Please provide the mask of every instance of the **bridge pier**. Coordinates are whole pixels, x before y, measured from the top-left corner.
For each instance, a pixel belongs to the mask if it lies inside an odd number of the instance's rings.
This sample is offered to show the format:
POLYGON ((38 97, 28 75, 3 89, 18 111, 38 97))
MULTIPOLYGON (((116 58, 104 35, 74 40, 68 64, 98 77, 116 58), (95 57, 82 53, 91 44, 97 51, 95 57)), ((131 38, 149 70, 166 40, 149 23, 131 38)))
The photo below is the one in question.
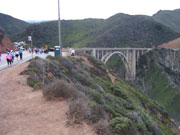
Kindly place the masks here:
POLYGON ((129 69, 129 72, 126 72, 126 80, 134 80, 136 76, 136 50, 130 50, 132 51, 127 51, 127 55, 126 56, 127 62, 128 64, 127 65, 129 69))
POLYGON ((96 59, 96 51, 95 47, 92 51, 91 55, 95 57, 96 59))

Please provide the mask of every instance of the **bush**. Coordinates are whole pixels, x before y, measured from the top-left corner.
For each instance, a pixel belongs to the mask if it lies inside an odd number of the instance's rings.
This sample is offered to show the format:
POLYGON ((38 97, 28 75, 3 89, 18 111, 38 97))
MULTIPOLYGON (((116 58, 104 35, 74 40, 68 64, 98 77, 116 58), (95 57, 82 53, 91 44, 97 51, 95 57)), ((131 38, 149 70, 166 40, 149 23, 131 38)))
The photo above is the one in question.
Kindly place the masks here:
POLYGON ((63 80, 55 80, 55 81, 49 84, 47 85, 49 86, 45 86, 43 90, 43 95, 49 100, 56 98, 61 97, 68 99, 71 98, 69 99, 74 99, 79 97, 83 97, 84 95, 70 84, 69 84, 63 80))
POLYGON ((31 87, 33 87, 38 83, 40 82, 31 78, 28 78, 27 80, 27 84, 31 87))
POLYGON ((110 125, 115 128, 116 132, 121 132, 122 131, 123 132, 128 129, 128 128, 132 123, 133 122, 129 119, 125 117, 121 116, 122 117, 117 117, 113 118, 110 122, 110 125))
POLYGON ((91 123, 95 123, 99 121, 100 119, 104 119, 105 115, 105 113, 103 109, 100 105, 96 104, 95 104, 91 101, 87 98, 83 97, 81 97, 81 98, 73 100, 70 103, 68 116, 72 119, 74 118, 74 121, 77 123, 79 123, 84 120, 91 123), (93 103, 93 107, 92 104, 93 103))
POLYGON ((97 134, 100 135, 112 135, 113 134, 112 131, 111 127, 109 126, 109 122, 106 120, 100 120, 100 121, 96 123, 94 127, 95 127, 96 131, 97 134))

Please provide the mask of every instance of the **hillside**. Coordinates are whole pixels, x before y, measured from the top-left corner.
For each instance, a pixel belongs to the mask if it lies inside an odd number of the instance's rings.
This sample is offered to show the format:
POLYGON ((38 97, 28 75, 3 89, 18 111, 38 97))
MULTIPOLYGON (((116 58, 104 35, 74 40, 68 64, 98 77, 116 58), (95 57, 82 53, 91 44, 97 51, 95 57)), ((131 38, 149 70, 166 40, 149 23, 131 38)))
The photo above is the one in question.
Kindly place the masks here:
POLYGON ((0 51, 4 51, 2 52, 6 51, 7 48, 12 49, 13 49, 13 45, 9 39, 1 29, 0 30, 0 51))
MULTIPOLYGON (((133 16, 125 14, 117 14, 105 20, 95 19, 76 20, 72 20, 62 21, 62 41, 63 47, 69 46, 78 47, 86 47, 84 46, 91 47, 149 47, 156 46, 163 43, 177 38, 180 35, 167 27, 155 21, 151 17, 139 15, 133 16)), ((58 44, 58 32, 57 23, 55 20, 54 22, 50 22, 38 24, 33 25, 27 28, 24 32, 20 33, 13 37, 13 41, 23 40, 27 40, 27 36, 33 31, 34 46, 38 46, 46 44, 53 46, 58 44)))
POLYGON ((63 58, 61 57, 53 57, 49 56, 46 60, 41 59, 37 57, 31 61, 27 70, 22 73, 28 75, 27 83, 36 90, 41 88, 44 96, 49 100, 69 100, 70 105, 67 113, 70 119, 75 122, 80 123, 84 121, 90 124, 95 126, 97 134, 102 135, 112 135, 116 134, 127 135, 172 135, 178 130, 174 131, 173 130, 178 128, 163 108, 155 102, 147 97, 139 93, 135 88, 131 87, 117 76, 100 62, 91 57, 87 56, 79 56, 63 58))
POLYGON ((160 23, 164 24, 165 25, 175 31, 179 33, 180 33, 180 9, 178 9, 174 10, 170 11, 172 10, 161 10, 155 14, 153 16, 154 19, 160 23))
POLYGON ((137 67, 137 73, 136 84, 141 92, 145 93, 147 95, 151 98, 155 100, 165 108, 173 119, 179 124, 180 124, 180 98, 180 69, 180 52, 178 51, 177 50, 175 54, 172 50, 161 49, 159 49, 150 52, 142 56, 139 61, 139 65, 137 67))
POLYGON ((102 47, 149 47, 156 46, 160 44, 176 38, 179 35, 168 28, 159 23, 158 23, 148 16, 137 15, 133 16, 124 14, 118 14, 116 15, 111 17, 107 19, 105 24, 101 29, 95 30, 93 34, 91 43, 87 43, 87 46, 97 47, 95 46, 102 47))
POLYGON ((180 38, 177 38, 177 39, 170 41, 166 43, 164 43, 158 46, 158 48, 180 48, 180 38))
MULTIPOLYGON (((38 24, 34 24, 30 26, 24 31, 15 35, 16 36, 11 37, 12 41, 19 41, 23 40, 27 41, 27 36, 31 35, 31 33, 33 34, 32 39, 33 37, 33 43, 35 46, 39 46, 39 47, 46 44, 52 47, 53 47, 56 45, 58 45, 58 25, 57 21, 53 21, 49 22, 45 22, 38 24)), ((95 29, 103 23, 105 21, 102 19, 86 19, 82 20, 63 20, 61 21, 62 31, 62 41, 63 47, 71 46, 85 34, 86 34, 93 29, 95 29)))
POLYGON ((30 24, 26 22, 15 18, 5 14, 0 13, 0 27, 4 32, 5 30, 5 33, 9 36, 15 35, 14 34, 19 32, 26 28, 26 27, 30 24))

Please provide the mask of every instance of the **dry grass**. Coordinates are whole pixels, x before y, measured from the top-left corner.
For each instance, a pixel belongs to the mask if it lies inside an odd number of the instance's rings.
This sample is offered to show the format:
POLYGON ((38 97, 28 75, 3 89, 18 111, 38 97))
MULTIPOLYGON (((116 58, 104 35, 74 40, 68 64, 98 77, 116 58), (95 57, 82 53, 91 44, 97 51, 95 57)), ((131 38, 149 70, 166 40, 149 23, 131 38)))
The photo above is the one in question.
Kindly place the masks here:
POLYGON ((66 99, 75 99, 79 97, 82 97, 83 95, 83 93, 82 93, 75 88, 70 84, 66 82, 63 80, 55 80, 55 81, 51 83, 44 87, 43 92, 44 97, 48 100, 56 99, 57 98, 62 97, 66 99))

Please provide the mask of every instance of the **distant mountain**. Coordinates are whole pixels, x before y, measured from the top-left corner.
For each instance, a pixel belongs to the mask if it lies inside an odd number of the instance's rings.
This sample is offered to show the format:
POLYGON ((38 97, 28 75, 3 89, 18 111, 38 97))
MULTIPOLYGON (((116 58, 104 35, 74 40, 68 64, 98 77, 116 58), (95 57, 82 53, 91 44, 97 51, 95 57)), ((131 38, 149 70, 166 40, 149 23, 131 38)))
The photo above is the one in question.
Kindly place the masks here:
POLYGON ((85 42, 85 46, 94 47, 149 47, 156 46, 163 43, 176 38, 180 35, 169 28, 155 21, 152 17, 140 15, 133 15, 135 16, 124 14, 116 14, 106 20, 103 26, 84 36, 82 39, 85 40, 88 38, 90 38, 89 42, 85 42))
POLYGON ((2 52, 6 51, 7 48, 12 49, 13 49, 13 45, 9 39, 8 38, 3 31, 3 30, 0 29, 0 51, 4 51, 2 52))
POLYGON ((180 9, 175 9, 177 10, 171 10, 173 11, 167 10, 161 10, 155 14, 153 16, 154 19, 159 22, 169 27, 173 30, 180 33, 180 9))
MULTIPOLYGON (((58 22, 56 21, 52 21, 48 22, 44 22, 36 24, 33 24, 31 25, 22 32, 19 33, 12 37, 12 41, 19 41, 23 40, 27 41, 27 37, 32 34, 33 43, 35 46, 39 46, 39 47, 46 44, 52 47, 53 46, 58 45, 58 22)), ((62 41, 63 47, 70 46, 72 46, 76 41, 80 40, 81 37, 86 34, 90 31, 97 28, 98 27, 103 24, 104 20, 102 19, 85 19, 83 20, 62 20, 61 22, 62 30, 61 28, 62 41)))
MULTIPOLYGON (((179 33, 175 32, 168 27, 158 22, 153 18, 149 16, 137 15, 117 14, 105 20, 101 19, 96 19, 74 20, 61 20, 62 32, 62 43, 63 47, 71 46, 74 47, 149 47, 156 46, 163 43, 173 40, 179 37, 180 35, 179 33)), ((15 41, 27 40, 27 36, 33 34, 33 44, 36 46, 41 46, 47 44, 52 47, 58 44, 58 25, 57 21, 52 21, 50 22, 45 22, 37 24, 30 25, 26 30, 22 32, 17 34, 11 38, 14 42, 15 41)))
POLYGON ((0 27, 4 32, 5 30, 5 33, 9 36, 13 35, 18 32, 22 31, 24 29, 28 26, 29 26, 29 23, 26 22, 12 17, 8 15, 0 13, 0 27))

